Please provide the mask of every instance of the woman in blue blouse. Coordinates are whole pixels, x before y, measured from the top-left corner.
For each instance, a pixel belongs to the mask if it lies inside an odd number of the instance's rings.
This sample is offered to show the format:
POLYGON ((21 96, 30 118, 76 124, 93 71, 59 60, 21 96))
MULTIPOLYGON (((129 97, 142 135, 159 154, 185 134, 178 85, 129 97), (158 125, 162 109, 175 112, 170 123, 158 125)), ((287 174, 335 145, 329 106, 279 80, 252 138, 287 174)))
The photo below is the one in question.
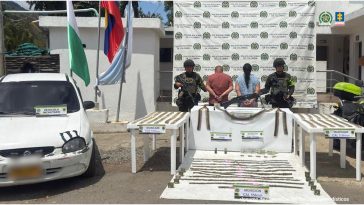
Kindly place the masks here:
MULTIPOLYGON (((235 85, 235 89, 237 93, 237 96, 239 96, 251 94, 256 93, 258 94, 260 90, 260 82, 258 78, 253 74, 251 74, 252 68, 252 67, 249 63, 245 63, 247 64, 244 64, 243 69, 244 73, 240 76, 239 76, 235 85)), ((256 99, 250 99, 242 102, 239 106, 246 107, 257 107, 257 103, 256 99)))

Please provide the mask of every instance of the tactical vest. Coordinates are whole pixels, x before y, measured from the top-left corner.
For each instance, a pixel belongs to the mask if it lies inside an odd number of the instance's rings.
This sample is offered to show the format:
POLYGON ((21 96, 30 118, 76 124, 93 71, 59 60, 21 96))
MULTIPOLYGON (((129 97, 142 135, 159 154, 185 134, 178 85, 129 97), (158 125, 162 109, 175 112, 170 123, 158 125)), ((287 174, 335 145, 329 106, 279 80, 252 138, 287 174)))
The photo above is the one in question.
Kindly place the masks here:
POLYGON ((272 76, 273 77, 272 79, 271 94, 274 95, 283 94, 288 92, 288 88, 290 85, 291 78, 289 74, 285 73, 283 77, 278 77, 275 72, 272 76))
POLYGON ((198 84, 197 80, 198 80, 196 73, 192 73, 194 74, 190 77, 187 77, 185 73, 182 73, 180 76, 180 77, 184 82, 186 85, 186 90, 192 94, 196 94, 198 91, 198 84))

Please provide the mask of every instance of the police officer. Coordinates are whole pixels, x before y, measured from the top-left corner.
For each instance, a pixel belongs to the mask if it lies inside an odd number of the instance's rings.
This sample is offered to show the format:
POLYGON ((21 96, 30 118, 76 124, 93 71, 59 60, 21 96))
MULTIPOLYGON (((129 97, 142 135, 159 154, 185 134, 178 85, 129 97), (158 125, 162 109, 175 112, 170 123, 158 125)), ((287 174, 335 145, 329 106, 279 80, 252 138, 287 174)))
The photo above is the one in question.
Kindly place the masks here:
POLYGON ((282 108, 290 108, 292 107, 294 102, 294 98, 291 96, 293 95, 295 86, 290 74, 284 72, 285 61, 281 58, 276 58, 273 63, 273 67, 275 67, 276 71, 268 76, 267 80, 265 84, 265 88, 263 89, 262 93, 268 93, 270 90, 270 94, 266 98, 267 102, 271 103, 273 108, 277 107, 282 108))
POLYGON ((189 59, 187 59, 184 63, 185 72, 177 76, 176 75, 174 87, 176 89, 180 88, 178 95, 178 99, 177 99, 176 103, 179 108, 179 111, 184 112, 188 112, 193 106, 198 104, 198 102, 201 98, 198 88, 200 88, 205 92, 206 92, 206 88, 200 75, 193 71, 195 64, 193 60, 189 59))

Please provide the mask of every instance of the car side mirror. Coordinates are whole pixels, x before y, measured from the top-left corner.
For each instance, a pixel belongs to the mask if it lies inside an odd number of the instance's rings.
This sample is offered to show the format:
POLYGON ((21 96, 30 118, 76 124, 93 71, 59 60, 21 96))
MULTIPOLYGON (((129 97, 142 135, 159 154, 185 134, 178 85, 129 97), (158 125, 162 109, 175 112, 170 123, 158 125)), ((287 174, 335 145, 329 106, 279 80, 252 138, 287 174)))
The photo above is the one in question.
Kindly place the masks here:
POLYGON ((84 101, 83 104, 84 109, 87 109, 85 110, 90 109, 95 107, 95 103, 92 101, 84 101))

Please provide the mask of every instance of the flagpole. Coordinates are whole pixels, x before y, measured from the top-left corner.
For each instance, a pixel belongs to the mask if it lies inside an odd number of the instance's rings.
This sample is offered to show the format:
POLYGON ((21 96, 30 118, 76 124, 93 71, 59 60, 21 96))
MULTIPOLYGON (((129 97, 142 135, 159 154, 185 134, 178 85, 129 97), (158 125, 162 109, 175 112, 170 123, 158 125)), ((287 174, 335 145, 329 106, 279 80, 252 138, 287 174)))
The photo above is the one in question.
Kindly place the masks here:
POLYGON ((120 80, 120 86, 118 100, 118 104, 116 118, 115 122, 119 122, 120 105, 121 103, 122 85, 124 80, 123 81, 125 74, 126 61, 127 55, 128 45, 129 27, 129 19, 131 15, 130 13, 131 11, 131 1, 129 1, 128 6, 128 16, 126 28, 125 42, 124 51, 123 62, 122 67, 122 71, 124 74, 120 80))
POLYGON ((98 41, 97 48, 96 65, 96 78, 95 95, 95 102, 97 110, 99 108, 99 104, 97 102, 98 85, 99 73, 99 56, 100 40, 100 32, 101 28, 100 30, 101 14, 101 1, 99 1, 99 13, 98 18, 99 16, 98 21, 98 41))

